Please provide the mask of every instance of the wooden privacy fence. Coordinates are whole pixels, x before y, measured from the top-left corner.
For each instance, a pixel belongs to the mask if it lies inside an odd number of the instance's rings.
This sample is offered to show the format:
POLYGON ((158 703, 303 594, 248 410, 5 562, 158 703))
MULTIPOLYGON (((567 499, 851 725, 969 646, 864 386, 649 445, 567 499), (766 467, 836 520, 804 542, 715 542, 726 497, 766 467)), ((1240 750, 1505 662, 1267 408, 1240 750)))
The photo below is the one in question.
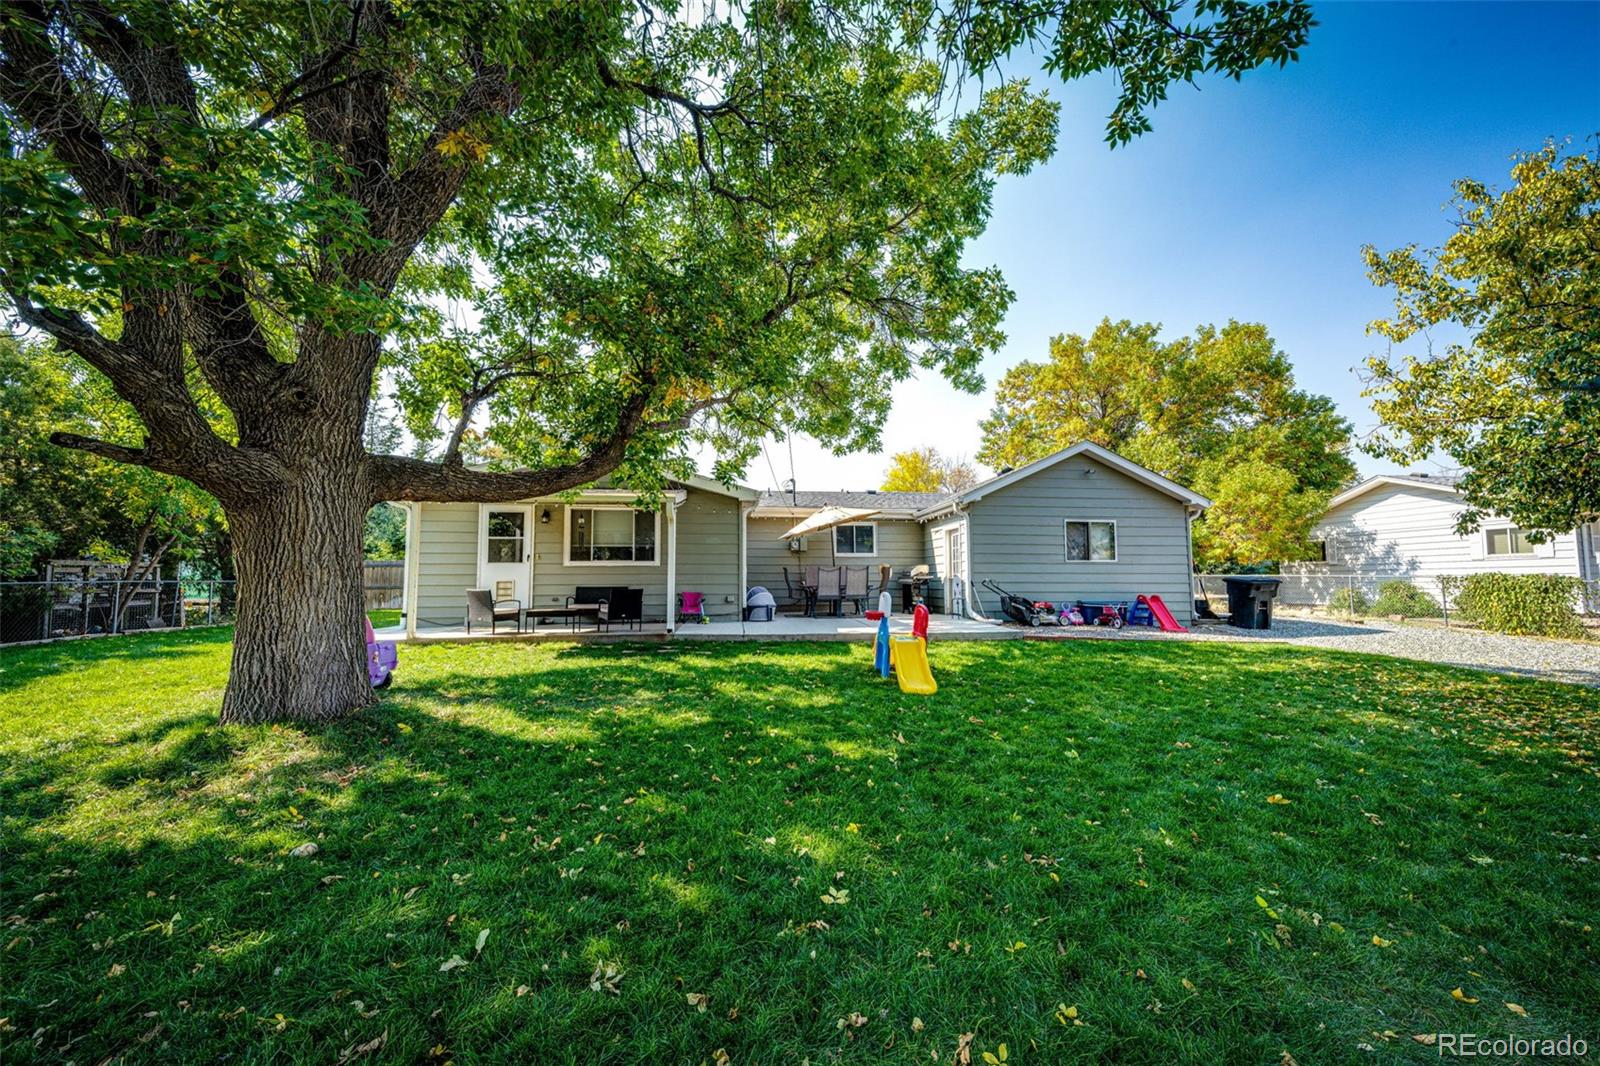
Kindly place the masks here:
POLYGON ((397 609, 402 608, 404 562, 396 560, 365 560, 363 564, 363 579, 365 606, 366 610, 397 609))

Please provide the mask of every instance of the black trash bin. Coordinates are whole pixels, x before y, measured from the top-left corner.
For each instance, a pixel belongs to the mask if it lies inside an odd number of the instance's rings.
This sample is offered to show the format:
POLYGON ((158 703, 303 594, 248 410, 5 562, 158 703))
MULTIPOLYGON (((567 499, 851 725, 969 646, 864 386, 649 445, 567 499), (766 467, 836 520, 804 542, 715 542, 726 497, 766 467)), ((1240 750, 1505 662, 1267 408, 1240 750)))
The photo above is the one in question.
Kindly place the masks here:
POLYGON ((1281 578, 1266 576, 1225 577, 1230 615, 1230 624, 1238 628, 1267 630, 1271 627, 1272 601, 1276 598, 1281 578))

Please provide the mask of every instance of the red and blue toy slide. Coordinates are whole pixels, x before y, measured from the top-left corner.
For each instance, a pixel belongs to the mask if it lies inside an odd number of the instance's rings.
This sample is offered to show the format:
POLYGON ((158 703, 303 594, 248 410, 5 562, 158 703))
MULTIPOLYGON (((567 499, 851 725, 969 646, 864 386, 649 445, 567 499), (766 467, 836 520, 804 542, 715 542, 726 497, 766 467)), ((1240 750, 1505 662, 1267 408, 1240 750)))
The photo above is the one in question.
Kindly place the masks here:
POLYGON ((1178 623, 1159 595, 1146 595, 1142 594, 1137 597, 1138 602, 1146 606, 1162 631, 1169 632, 1187 632, 1187 629, 1178 623))

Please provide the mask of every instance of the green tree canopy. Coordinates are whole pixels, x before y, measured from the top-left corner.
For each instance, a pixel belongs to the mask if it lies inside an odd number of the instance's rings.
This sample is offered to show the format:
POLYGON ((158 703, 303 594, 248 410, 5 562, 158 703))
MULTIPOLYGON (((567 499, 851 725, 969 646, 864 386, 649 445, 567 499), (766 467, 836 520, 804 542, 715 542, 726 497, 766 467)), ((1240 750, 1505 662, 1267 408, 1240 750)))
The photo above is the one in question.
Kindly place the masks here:
POLYGON ((366 701, 356 560, 368 506, 384 500, 506 501, 576 488, 615 471, 646 492, 682 470, 696 442, 716 447, 718 476, 735 475, 765 432, 807 431, 838 447, 874 446, 893 383, 920 367, 976 389, 978 361, 997 346, 1009 293, 997 269, 962 265, 963 249, 984 227, 996 178, 1025 172, 1053 150, 1056 107, 1022 81, 959 94, 947 72, 987 71, 1024 42, 1041 49, 1048 71, 1069 79, 1109 70, 1119 88, 1106 136, 1117 144, 1148 128, 1148 112, 1172 84, 1294 60, 1312 22, 1304 3, 1116 0, 1105 4, 864 2, 661 5, 494 0, 454 3, 149 0, 13 1, 0 7, 0 194, 8 219, 0 279, 19 317, 92 365, 135 410, 143 433, 132 442, 61 433, 56 442, 194 481, 224 504, 239 564, 240 610, 225 718, 332 717, 366 701), (372 454, 362 440, 375 382, 390 379, 425 457, 372 454))
POLYGON ((1422 251, 1411 245, 1385 254, 1368 245, 1363 254, 1373 283, 1395 291, 1395 316, 1372 323, 1371 330, 1398 344, 1445 322, 1466 330, 1467 339, 1422 357, 1377 356, 1368 360, 1371 399, 1382 426, 1365 446, 1372 454, 1406 464, 1441 450, 1466 469, 1459 486, 1469 506, 1460 520, 1462 532, 1475 528, 1485 512, 1510 517, 1538 540, 1600 516, 1600 153, 1564 153, 1554 143, 1515 161, 1512 186, 1501 193, 1469 178, 1455 183, 1456 230, 1440 248, 1422 251))
POLYGON ((958 457, 944 457, 936 448, 928 447, 893 454, 881 486, 882 491, 933 492, 961 492, 977 483, 977 474, 971 464, 958 457))
POLYGON ((91 433, 109 440, 127 436, 134 421, 129 407, 111 391, 103 377, 54 350, 54 344, 29 342, 10 334, 0 334, 0 577, 34 577, 47 559, 88 557, 126 563, 124 575, 131 579, 156 572, 164 561, 198 557, 223 521, 215 500, 184 479, 71 451, 51 442, 52 431, 91 433))
POLYGON ((1331 399, 1296 389, 1290 363, 1262 325, 1232 322, 1223 327, 1202 326, 1191 336, 1163 343, 1158 324, 1104 320, 1088 338, 1073 333, 1052 338, 1048 361, 1019 363, 1000 380, 994 410, 984 424, 979 459, 996 468, 1020 466, 1084 439, 1095 442, 1210 497, 1215 504, 1195 526, 1196 558, 1212 566, 1301 558, 1311 550, 1307 532, 1330 494, 1352 480, 1355 470, 1346 453, 1351 427, 1334 409, 1331 399))

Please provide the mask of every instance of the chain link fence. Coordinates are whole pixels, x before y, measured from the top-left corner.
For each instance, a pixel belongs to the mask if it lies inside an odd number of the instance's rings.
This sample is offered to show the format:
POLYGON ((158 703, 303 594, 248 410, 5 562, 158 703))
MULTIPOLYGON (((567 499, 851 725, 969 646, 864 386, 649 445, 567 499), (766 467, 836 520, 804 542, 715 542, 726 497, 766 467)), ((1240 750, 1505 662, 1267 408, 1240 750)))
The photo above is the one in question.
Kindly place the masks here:
MULTIPOLYGON (((1410 577, 1369 573, 1289 573, 1270 575, 1279 581, 1276 609, 1336 618, 1372 617, 1435 620, 1447 626, 1457 621, 1454 602, 1464 579, 1460 574, 1410 577)), ((1202 574, 1197 577, 1199 588, 1219 611, 1226 612, 1226 577, 1256 575, 1202 574)), ((1600 615, 1600 580, 1583 582, 1572 606, 1578 614, 1600 615)))
POLYGON ((236 599, 233 582, 216 580, 163 580, 127 581, 107 579, 71 580, 0 582, 0 644, 26 643, 89 635, 126 633, 225 624, 233 621, 236 599))

